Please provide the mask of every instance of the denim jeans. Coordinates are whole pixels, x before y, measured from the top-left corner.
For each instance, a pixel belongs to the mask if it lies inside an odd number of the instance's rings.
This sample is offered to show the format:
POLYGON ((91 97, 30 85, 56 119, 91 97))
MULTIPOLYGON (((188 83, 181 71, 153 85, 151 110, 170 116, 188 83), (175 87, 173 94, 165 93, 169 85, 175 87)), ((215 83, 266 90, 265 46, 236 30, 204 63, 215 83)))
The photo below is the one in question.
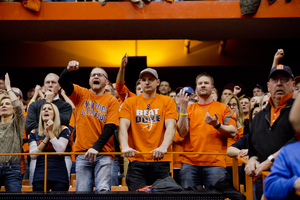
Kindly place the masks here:
POLYGON ((76 159, 76 191, 82 191, 89 192, 93 191, 93 187, 95 186, 95 191, 110 191, 111 185, 111 175, 113 167, 113 161, 109 156, 103 155, 97 156, 96 161, 92 162, 85 159, 84 160, 84 155, 78 155, 76 159))
POLYGON ((9 163, 0 163, 0 186, 4 184, 6 192, 21 192, 22 184, 22 179, 20 163, 16 162, 13 162, 9 163))
POLYGON ((151 185, 158 179, 162 179, 165 178, 170 175, 170 163, 168 162, 140 162, 136 161, 134 162, 130 162, 128 168, 127 172, 126 181, 129 191, 134 191, 144 186, 151 185))
POLYGON ((205 189, 209 189, 211 185, 213 186, 217 181, 224 177, 226 177, 226 170, 224 167, 196 166, 183 163, 180 171, 180 175, 181 185, 183 188, 187 188, 191 186, 205 185, 205 189))
POLYGON ((119 161, 115 160, 114 162, 113 160, 113 168, 111 178, 111 185, 114 186, 118 186, 122 183, 119 182, 120 175, 121 176, 120 172, 120 168, 119 161))

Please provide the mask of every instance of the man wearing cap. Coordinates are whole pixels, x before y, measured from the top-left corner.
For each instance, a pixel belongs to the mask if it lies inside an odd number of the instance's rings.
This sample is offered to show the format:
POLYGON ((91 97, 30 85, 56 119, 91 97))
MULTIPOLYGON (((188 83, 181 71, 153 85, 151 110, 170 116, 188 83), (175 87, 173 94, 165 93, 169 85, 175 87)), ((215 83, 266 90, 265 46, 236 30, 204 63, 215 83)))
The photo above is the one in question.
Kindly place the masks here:
POLYGON ((262 86, 258 84, 257 83, 253 89, 253 97, 256 96, 263 96, 264 95, 264 91, 262 86))
POLYGON ((184 188, 197 185, 201 185, 208 189, 216 183, 219 179, 226 177, 226 169, 225 156, 219 153, 226 153, 227 147, 227 138, 234 138, 237 131, 236 126, 236 121, 234 115, 230 108, 224 104, 214 100, 211 94, 214 87, 214 80, 208 73, 201 73, 196 78, 196 90, 198 97, 198 102, 188 106, 189 97, 183 90, 179 95, 180 114, 177 128, 181 137, 185 138, 183 145, 184 152, 198 152, 215 153, 220 155, 209 155, 189 154, 185 154, 183 159, 180 173, 181 185, 184 188))
POLYGON ((171 155, 166 153, 171 151, 170 146, 174 138, 176 123, 178 116, 175 103, 171 97, 162 95, 155 93, 160 82, 156 70, 151 68, 147 68, 142 70, 139 77, 140 77, 143 94, 139 96, 132 97, 125 100, 120 112, 119 133, 118 133, 123 155, 130 160, 127 173, 126 180, 127 185, 130 191, 134 191, 142 187, 153 184, 158 179, 162 179, 170 175, 170 167, 171 155), (150 154, 136 154, 136 152, 150 152, 150 154))
POLYGON ((11 88, 17 97, 20 101, 23 101, 23 96, 22 92, 19 88, 15 87, 13 87, 11 88))
MULTIPOLYGON (((261 176, 261 171, 269 170, 272 165, 274 160, 279 152, 280 148, 288 144, 296 141, 295 133, 293 128, 289 121, 289 113, 294 100, 292 99, 293 85, 293 80, 294 76, 290 67, 283 65, 278 65, 272 68, 269 75, 269 80, 267 84, 268 90, 271 95, 267 107, 255 115, 254 119, 252 122, 249 137, 249 156, 250 158, 244 171, 250 176, 261 176)), ((261 177, 256 180, 256 195, 257 199, 261 198, 263 190, 261 177)))
POLYGON ((189 99, 195 99, 195 91, 192 89, 194 88, 192 88, 188 86, 181 89, 185 91, 185 94, 186 92, 189 97, 189 99))

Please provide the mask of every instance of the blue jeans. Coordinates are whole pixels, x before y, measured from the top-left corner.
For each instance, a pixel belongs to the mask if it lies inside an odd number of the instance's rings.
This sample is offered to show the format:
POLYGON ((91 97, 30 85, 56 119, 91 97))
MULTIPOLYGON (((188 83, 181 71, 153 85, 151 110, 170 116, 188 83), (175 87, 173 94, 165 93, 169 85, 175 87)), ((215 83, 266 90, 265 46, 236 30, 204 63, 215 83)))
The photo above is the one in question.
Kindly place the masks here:
POLYGON ((96 161, 92 162, 85 159, 84 160, 84 155, 78 155, 76 159, 76 191, 80 191, 91 192, 93 191, 93 187, 95 186, 95 191, 110 191, 111 185, 111 176, 113 165, 113 161, 109 156, 103 155, 97 156, 96 161))
POLYGON ((211 185, 213 186, 219 180, 224 177, 226 177, 226 169, 223 167, 216 167, 202 166, 198 166, 190 165, 182 162, 182 166, 180 172, 181 187, 186 188, 193 186, 204 185, 207 190, 209 189, 211 185))
POLYGON ((122 183, 119 182, 119 178, 121 178, 118 176, 121 176, 120 172, 120 168, 119 161, 115 161, 117 160, 113 161, 113 168, 111 178, 111 185, 114 186, 118 186, 122 183))
POLYGON ((21 192, 22 184, 22 179, 20 163, 16 162, 13 162, 9 163, 0 163, 0 186, 4 184, 6 192, 21 192))
POLYGON ((170 175, 170 163, 168 162, 143 162, 133 161, 135 162, 130 162, 128 167, 126 179, 126 183, 128 187, 129 191, 135 191, 135 190, 148 185, 152 185, 157 179, 161 179, 165 178, 170 175))

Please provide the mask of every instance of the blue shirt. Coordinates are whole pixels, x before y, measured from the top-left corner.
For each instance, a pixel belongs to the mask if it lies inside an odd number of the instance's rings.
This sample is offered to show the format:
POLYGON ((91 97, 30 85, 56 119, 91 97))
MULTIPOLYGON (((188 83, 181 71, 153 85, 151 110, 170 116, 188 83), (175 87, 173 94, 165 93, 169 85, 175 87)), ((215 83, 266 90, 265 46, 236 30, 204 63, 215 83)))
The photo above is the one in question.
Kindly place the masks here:
POLYGON ((296 197, 295 193, 294 184, 296 180, 300 177, 300 142, 296 142, 287 145, 282 148, 281 149, 273 164, 271 168, 271 172, 266 178, 264 182, 265 184, 265 189, 264 193, 267 199, 277 200, 286 199, 290 200, 296 197))

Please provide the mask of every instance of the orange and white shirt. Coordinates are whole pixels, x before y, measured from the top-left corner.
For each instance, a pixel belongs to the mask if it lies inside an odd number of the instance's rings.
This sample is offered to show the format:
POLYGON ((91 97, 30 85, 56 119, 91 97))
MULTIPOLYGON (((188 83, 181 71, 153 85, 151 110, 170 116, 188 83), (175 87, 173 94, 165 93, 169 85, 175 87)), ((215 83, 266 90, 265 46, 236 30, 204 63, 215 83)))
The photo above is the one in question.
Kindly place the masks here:
MULTIPOLYGON (((74 90, 70 98, 74 104, 76 108, 76 133, 75 150, 76 152, 85 151, 92 147, 99 137, 103 131, 105 124, 115 124, 117 127, 119 124, 119 103, 115 97, 107 93, 100 95, 93 94, 90 89, 87 89, 74 84, 74 90)), ((103 146, 102 150, 106 152, 115 152, 114 148, 113 137, 111 137, 107 143, 103 146)))
MULTIPOLYGON (((132 97, 125 100, 121 108, 120 114, 120 118, 125 118, 131 121, 130 126, 128 130, 128 146, 140 152, 150 152, 155 149, 159 147, 162 143, 164 139, 165 131, 165 119, 173 119, 178 120, 178 114, 176 110, 176 105, 173 99, 170 97, 158 94, 153 98, 148 99, 143 97, 143 95, 132 97)), ((152 154, 138 154, 128 159, 132 162, 134 161, 147 162, 154 162, 152 154)), ((167 153, 161 161, 171 161, 171 155, 167 153)), ((169 153, 171 150, 171 145, 168 149, 169 153)))

